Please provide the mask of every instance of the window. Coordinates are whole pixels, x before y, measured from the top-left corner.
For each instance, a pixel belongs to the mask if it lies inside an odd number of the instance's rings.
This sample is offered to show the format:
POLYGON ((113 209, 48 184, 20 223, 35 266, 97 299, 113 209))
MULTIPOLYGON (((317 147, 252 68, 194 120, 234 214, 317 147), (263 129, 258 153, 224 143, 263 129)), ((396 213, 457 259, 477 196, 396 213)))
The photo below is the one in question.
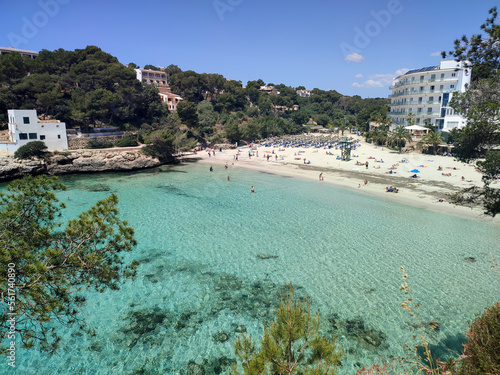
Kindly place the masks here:
POLYGON ((29 124, 30 122, 29 117, 23 117, 23 123, 25 124, 29 124))
POLYGON ((61 135, 59 133, 58 135, 58 139, 61 139, 61 135))
POLYGON ((452 73, 451 75, 452 77, 456 77, 456 73, 452 73))
POLYGON ((26 133, 20 133, 19 135, 19 139, 22 140, 27 140, 28 138, 28 134, 26 133))
POLYGON ((449 101, 449 93, 444 93, 443 96, 443 106, 447 106, 449 101))
POLYGON ((453 88, 451 89, 455 88, 455 85, 450 85, 450 88, 453 88))
POLYGON ((444 89, 444 85, 440 85, 440 90, 443 90, 444 89))
POLYGON ((40 140, 45 140, 45 135, 40 135, 40 140))
POLYGON ((427 110, 428 114, 432 113, 432 108, 428 108, 427 110))
POLYGON ((29 133, 29 139, 37 139, 37 133, 29 133))
POLYGON ((432 74, 430 79, 431 81, 435 81, 436 75, 434 74, 432 74))
POLYGON ((442 73, 440 78, 442 79, 440 80, 443 80, 445 75, 443 74, 445 73, 442 73))

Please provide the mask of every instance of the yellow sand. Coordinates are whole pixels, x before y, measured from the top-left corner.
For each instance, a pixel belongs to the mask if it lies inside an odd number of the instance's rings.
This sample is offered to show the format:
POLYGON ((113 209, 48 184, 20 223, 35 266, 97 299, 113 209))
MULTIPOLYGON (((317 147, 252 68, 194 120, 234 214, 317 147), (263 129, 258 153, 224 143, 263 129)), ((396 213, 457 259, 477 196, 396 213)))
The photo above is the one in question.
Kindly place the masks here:
POLYGON ((416 206, 462 216, 471 217, 500 225, 500 219, 483 215, 481 207, 469 208, 456 206, 446 202, 437 202, 439 198, 448 200, 448 194, 473 185, 482 186, 481 175, 473 164, 464 164, 451 157, 408 152, 400 154, 382 147, 366 143, 361 137, 357 137, 356 143, 361 145, 352 152, 352 159, 348 161, 340 161, 335 158, 340 155, 340 150, 318 148, 286 148, 257 146, 251 158, 248 157, 249 146, 231 150, 215 151, 215 155, 209 156, 206 150, 200 151, 195 155, 187 155, 182 158, 186 161, 197 161, 210 164, 217 168, 227 163, 229 167, 228 173, 230 176, 232 168, 246 168, 317 181, 321 183, 329 183, 356 190, 360 193, 366 193, 416 206), (385 192, 387 186, 396 186, 399 190, 398 194, 385 192), (411 178, 413 169, 419 170, 418 179, 411 178), (323 181, 319 181, 319 173, 323 173, 323 181), (304 164, 304 158, 311 164, 304 164), (409 161, 405 163, 401 162, 403 158, 409 161), (368 161, 368 170, 364 164, 368 161), (387 174, 391 169, 394 174, 387 174), (238 161, 234 159, 238 153, 238 161), (331 152, 335 155, 326 155, 331 152), (267 160, 269 153, 271 157, 267 160))

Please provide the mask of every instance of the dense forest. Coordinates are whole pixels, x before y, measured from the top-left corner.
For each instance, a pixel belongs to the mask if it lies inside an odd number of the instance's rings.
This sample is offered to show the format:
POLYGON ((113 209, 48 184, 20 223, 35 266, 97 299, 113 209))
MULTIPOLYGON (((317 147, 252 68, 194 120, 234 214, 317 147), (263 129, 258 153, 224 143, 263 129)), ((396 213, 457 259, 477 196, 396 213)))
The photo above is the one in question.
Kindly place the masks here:
MULTIPOLYGON (((62 49, 54 51, 42 50, 36 59, 30 59, 15 53, 0 55, 0 122, 5 127, 7 120, 7 109, 37 109, 39 115, 64 121, 69 128, 79 128, 86 132, 93 127, 112 126, 137 134, 140 142, 152 143, 155 138, 177 148, 186 148, 198 142, 248 141, 274 135, 291 134, 303 131, 303 125, 312 119, 319 125, 339 129, 356 128, 367 131, 369 121, 385 116, 389 100, 384 98, 364 99, 358 96, 345 96, 333 90, 325 91, 315 88, 310 97, 298 97, 296 90, 304 87, 295 88, 281 84, 266 83, 260 79, 247 82, 245 87, 238 81, 227 79, 221 75, 183 71, 174 64, 165 68, 173 92, 182 96, 184 100, 178 104, 177 114, 170 113, 162 103, 155 87, 139 82, 134 71, 138 66, 133 63, 124 66, 116 58, 94 46, 69 52, 62 49), (280 94, 260 92, 259 88, 265 85, 274 87, 280 94)), ((152 65, 145 65, 146 69, 160 69, 152 65)))

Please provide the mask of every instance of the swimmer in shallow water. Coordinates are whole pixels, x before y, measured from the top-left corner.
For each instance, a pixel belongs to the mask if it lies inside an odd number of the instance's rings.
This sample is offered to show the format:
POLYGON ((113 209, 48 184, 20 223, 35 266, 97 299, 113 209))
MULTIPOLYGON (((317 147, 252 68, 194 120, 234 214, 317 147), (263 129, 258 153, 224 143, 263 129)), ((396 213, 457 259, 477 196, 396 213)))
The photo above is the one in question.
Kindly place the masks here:
POLYGON ((251 186, 251 192, 254 193, 255 191, 254 186, 251 186))

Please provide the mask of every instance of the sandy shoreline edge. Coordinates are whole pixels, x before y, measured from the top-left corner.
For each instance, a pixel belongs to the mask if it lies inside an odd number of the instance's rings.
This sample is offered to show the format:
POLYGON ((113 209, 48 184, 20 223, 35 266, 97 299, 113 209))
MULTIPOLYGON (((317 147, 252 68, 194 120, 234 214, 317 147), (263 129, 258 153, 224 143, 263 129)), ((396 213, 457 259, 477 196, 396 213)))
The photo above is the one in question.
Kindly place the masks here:
POLYGON ((217 166, 228 165, 228 176, 233 168, 244 168, 256 171, 330 184, 365 194, 429 210, 476 220, 500 227, 500 217, 493 218, 484 214, 480 207, 471 208, 453 205, 446 202, 437 202, 438 199, 446 199, 448 194, 473 185, 482 186, 481 175, 473 165, 469 165, 456 161, 452 157, 414 153, 399 153, 369 144, 360 138, 356 140, 358 147, 352 152, 353 158, 349 161, 336 160, 341 151, 333 149, 296 147, 288 148, 256 146, 249 157, 250 146, 246 146, 228 150, 215 150, 215 155, 205 150, 183 156, 180 161, 186 164, 195 162, 217 166), (398 194, 386 192, 386 186, 396 186, 399 190, 398 194), (419 170, 418 179, 411 178, 415 169, 419 170), (319 173, 323 173, 323 181, 319 181, 319 173), (311 163, 304 165, 304 159, 311 163), (402 163, 403 158, 406 162, 402 163))

